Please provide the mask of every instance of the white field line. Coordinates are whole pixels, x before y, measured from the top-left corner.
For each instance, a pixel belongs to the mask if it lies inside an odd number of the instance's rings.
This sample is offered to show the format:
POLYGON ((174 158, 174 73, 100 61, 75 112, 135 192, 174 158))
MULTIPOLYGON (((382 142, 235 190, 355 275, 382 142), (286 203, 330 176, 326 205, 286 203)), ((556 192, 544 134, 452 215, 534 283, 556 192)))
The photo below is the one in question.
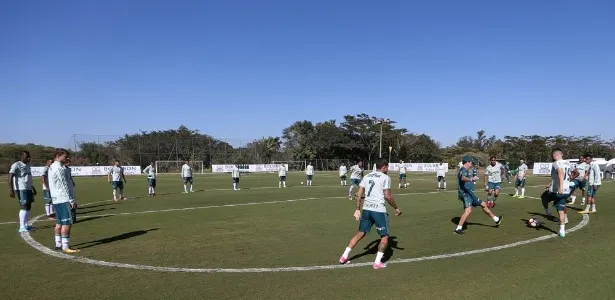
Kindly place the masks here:
MULTIPOLYGON (((44 246, 32 238, 29 232, 25 232, 20 234, 24 241, 37 250, 45 254, 58 258, 65 259, 82 263, 99 266, 165 272, 202 273, 253 273, 276 272, 325 270, 371 266, 372 262, 340 265, 341 264, 309 266, 285 267, 257 268, 189 268, 167 267, 111 262, 64 254, 64 253, 52 250, 44 246)), ((550 234, 535 238, 497 246, 473 250, 437 255, 403 259, 390 260, 387 264, 407 263, 451 258, 502 250, 528 244, 546 240, 556 237, 558 235, 550 234)), ((567 233, 571 233, 585 227, 589 222, 589 215, 583 215, 582 221, 571 229, 567 230, 567 233)), ((42 216, 38 216, 31 221, 34 223, 42 216)))
MULTIPOLYGON (((324 199, 339 199, 348 198, 345 196, 338 196, 334 197, 306 198, 299 199, 283 200, 261 202, 242 203, 234 204, 218 205, 194 207, 179 208, 159 210, 153 210, 119 213, 109 214, 87 215, 81 216, 80 219, 95 218, 101 217, 118 216, 155 213, 181 211, 201 209, 220 208, 226 207, 247 206, 265 204, 274 204, 290 202, 294 202, 324 199)), ((395 194, 393 196, 421 195, 457 192, 456 190, 448 190, 446 191, 418 192, 395 194)), ((103 200, 80 205, 80 207, 86 207, 89 205, 106 202, 111 202, 114 200, 103 200)), ((6 222, 0 222, 0 225, 16 224, 19 222, 11 221, 6 222)), ((221 191, 232 190, 232 189, 214 189, 206 191, 221 191)), ((38 222, 55 222, 55 220, 41 220, 38 222)), ((145 198, 145 196, 127 198, 130 199, 145 198)), ((253 189, 270 188, 274 187, 262 187, 260 188, 251 188, 253 189)), ((542 185, 536 186, 527 186, 528 188, 533 187, 541 187, 542 185)))

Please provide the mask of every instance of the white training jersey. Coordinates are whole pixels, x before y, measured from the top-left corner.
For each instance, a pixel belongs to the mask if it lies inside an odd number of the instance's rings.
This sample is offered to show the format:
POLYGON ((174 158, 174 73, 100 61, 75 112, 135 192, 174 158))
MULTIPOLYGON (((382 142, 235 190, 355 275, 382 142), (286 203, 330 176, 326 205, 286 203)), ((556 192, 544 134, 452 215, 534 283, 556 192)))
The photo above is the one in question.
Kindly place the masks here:
POLYGON ((357 165, 353 165, 350 169, 351 175, 351 179, 360 179, 362 178, 363 170, 357 165))
POLYGON ((232 178, 238 178, 240 177, 240 173, 239 168, 235 167, 234 167, 231 172, 232 178))
POLYGON ((437 176, 441 176, 444 177, 446 175, 447 167, 444 165, 441 165, 437 166, 437 176))
POLYGON ((49 184, 49 179, 48 175, 50 167, 49 166, 45 166, 42 173, 41 177, 43 177, 43 182, 42 186, 43 190, 48 190, 49 184))
POLYGON ((56 161, 50 166, 48 175, 49 181, 49 189, 51 196, 53 204, 57 204, 69 202, 71 203, 75 202, 74 192, 74 188, 70 180, 67 170, 67 168, 60 163, 56 161))
POLYGON ((590 167, 586 162, 584 162, 580 164, 577 164, 576 169, 580 175, 576 178, 581 181, 585 180, 584 176, 585 178, 586 173, 590 167))
POLYGON ((385 204, 384 191, 391 189, 391 180, 389 176, 379 171, 375 171, 365 176, 360 184, 365 190, 365 198, 362 209, 372 211, 386 213, 386 208, 385 204))
POLYGON ((496 163, 493 167, 490 163, 486 168, 485 173, 488 177, 488 182, 495 183, 501 183, 501 179, 502 173, 501 169, 503 168, 502 164, 498 163, 496 163))
POLYGON ((517 178, 521 180, 525 179, 526 173, 527 175, 528 167, 526 164, 521 164, 517 169, 517 178))
POLYGON ((20 161, 13 163, 10 169, 9 173, 15 176, 14 180, 13 185, 14 190, 32 190, 33 185, 32 182, 32 177, 30 165, 27 164, 20 161))
POLYGON ((403 164, 401 164, 399 170, 399 174, 406 174, 407 170, 406 166, 403 164))
POLYGON ((601 185, 601 180, 600 167, 598 163, 594 162, 592 162, 589 166, 589 185, 601 185))
POLYGON ((181 174, 183 178, 192 177, 192 168, 187 164, 182 165, 181 174))
POLYGON ((109 173, 107 174, 110 174, 112 178, 112 181, 117 182, 122 180, 124 172, 123 167, 119 166, 114 166, 109 169, 109 173))
POLYGON ((562 190, 562 194, 570 194, 570 177, 571 167, 570 162, 566 161, 562 159, 562 160, 555 161, 552 165, 551 172, 551 176, 552 180, 550 189, 549 190, 550 192, 557 193, 559 190, 559 180, 558 169, 563 169, 564 173, 564 180, 562 190))
POLYGON ((153 166, 149 165, 143 171, 143 173, 145 173, 148 175, 148 179, 155 179, 156 177, 156 170, 153 166))
POLYGON ((463 167, 463 163, 461 162, 458 163, 458 168, 462 169, 461 168, 463 167))
POLYGON ((339 171, 339 175, 340 177, 345 176, 348 172, 347 167, 345 165, 341 165, 343 166, 340 166, 339 171))
POLYGON ((287 176, 287 172, 285 166, 281 166, 278 173, 280 177, 287 176))
POLYGON ((306 168, 306 175, 314 175, 314 167, 312 165, 308 165, 306 168))

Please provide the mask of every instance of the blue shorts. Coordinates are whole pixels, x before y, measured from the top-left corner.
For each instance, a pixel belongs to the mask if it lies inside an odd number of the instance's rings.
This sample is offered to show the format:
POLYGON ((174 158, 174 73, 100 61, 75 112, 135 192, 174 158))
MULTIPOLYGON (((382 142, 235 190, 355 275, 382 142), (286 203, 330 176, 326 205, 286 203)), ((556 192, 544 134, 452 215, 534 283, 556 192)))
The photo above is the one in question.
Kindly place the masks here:
POLYGON ((184 184, 189 184, 187 183, 192 184, 193 182, 193 177, 184 177, 184 184))
POLYGON ((346 175, 342 175, 341 177, 340 175, 340 179, 344 181, 348 180, 347 179, 347 176, 346 175))
POLYGON ((363 209, 359 223, 359 232, 368 233, 373 225, 375 225, 377 232, 381 237, 388 236, 389 233, 388 228, 388 213, 378 212, 363 209))
POLYGON ((488 182, 488 189, 491 190, 499 190, 501 189, 500 185, 502 184, 500 183, 496 183, 488 182))
POLYGON ((600 186, 601 185, 595 185, 595 187, 590 185, 589 190, 588 188, 587 196, 589 197, 593 197, 591 198, 595 197, 596 194, 600 186))
POLYGON ((111 182, 113 190, 118 189, 123 190, 124 188, 124 186, 123 181, 113 181, 111 182))
POLYGON ((286 180, 286 176, 280 176, 280 180, 281 182, 285 182, 286 180))
POLYGON ((400 173, 399 175, 399 179, 401 180, 406 178, 406 174, 405 173, 403 174, 400 173))
POLYGON ((475 194, 471 193, 464 193, 458 195, 458 199, 463 202, 464 209, 473 207, 477 207, 482 205, 482 202, 475 194))
POLYGON ((233 179, 233 183, 237 183, 238 184, 240 180, 240 178, 238 177, 234 178, 233 179))
POLYGON ((52 204, 52 200, 51 198, 50 191, 48 190, 43 190, 43 196, 45 205, 46 204, 52 204))
POLYGON ((566 208, 566 201, 570 196, 570 194, 559 194, 547 191, 546 191, 541 195, 541 199, 543 202, 543 204, 548 204, 549 202, 553 202, 553 206, 557 209, 558 213, 560 211, 564 211, 566 208))
POLYGON ((156 186, 156 179, 154 178, 148 178, 148 185, 151 187, 155 188, 156 186))
POLYGON ((72 225, 73 223, 73 212, 71 206, 71 204, 67 202, 64 203, 54 204, 54 208, 56 216, 56 224, 63 225, 72 225))
POLYGON ((578 188, 582 190, 585 190, 587 184, 586 181, 582 180, 575 179, 573 182, 574 182, 574 185, 575 189, 578 188))
POLYGON ((351 179, 351 184, 355 186, 359 186, 361 182, 361 179, 358 179, 354 178, 356 179, 351 179))
POLYGON ((307 180, 310 181, 313 179, 313 175, 307 175, 307 180))
POLYGON ((517 178, 515 182, 515 187, 525 187, 526 178, 525 180, 525 178, 521 179, 517 178))
POLYGON ((31 205, 34 201, 34 197, 33 192, 32 190, 16 190, 15 193, 19 201, 21 207, 24 208, 30 209, 31 205))

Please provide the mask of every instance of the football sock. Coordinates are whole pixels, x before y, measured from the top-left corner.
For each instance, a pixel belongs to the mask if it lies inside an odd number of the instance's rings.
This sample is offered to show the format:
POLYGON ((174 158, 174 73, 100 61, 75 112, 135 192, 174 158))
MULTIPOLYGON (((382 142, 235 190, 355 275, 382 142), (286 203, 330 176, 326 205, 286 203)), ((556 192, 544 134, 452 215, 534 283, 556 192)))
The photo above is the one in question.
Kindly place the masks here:
POLYGON ((354 186, 351 185, 349 189, 349 197, 350 195, 351 197, 352 193, 354 186))
POLYGON ((591 210, 594 211, 596 211, 596 205, 594 204, 591 205, 591 210))
POLYGON ((382 258, 384 255, 384 253, 382 252, 378 252, 376 256, 375 263, 381 263, 382 258))
POLYGON ((188 185, 184 184, 184 191, 187 192, 188 190, 187 191, 187 186, 188 185))
POLYGON ((560 232, 565 232, 565 225, 560 225, 560 232))
POLYGON ((116 196, 117 192, 115 188, 113 191, 113 198, 116 199, 116 196))
POLYGON ((441 183, 439 181, 438 183, 438 189, 442 188, 441 187, 441 183))
POLYGON ((525 188, 522 188, 521 191, 521 196, 524 196, 525 192, 525 188))
POLYGON ((50 216, 51 214, 51 205, 49 204, 45 204, 45 211, 47 216, 50 216))
POLYGON ((69 243, 70 237, 68 236, 62 236, 61 239, 62 249, 65 250, 69 248, 69 243))
POLYGON ((283 187, 286 187, 286 182, 284 181, 283 183, 283 187))
POLYGON ((55 246, 59 248, 60 247, 62 247, 62 242, 61 235, 57 234, 55 236, 55 246))
POLYGON ((519 195, 519 192, 517 188, 515 188, 515 195, 519 195))
POLYGON ((442 184, 444 185, 444 189, 447 189, 447 185, 446 181, 442 184))
POLYGON ((28 222, 30 214, 30 210, 26 210, 25 213, 24 223, 23 223, 26 228, 28 226, 28 222))
POLYGON ((591 205, 586 205, 585 212, 589 212, 591 205))
POLYGON ((22 209, 19 212, 19 223, 21 228, 27 227, 25 226, 26 220, 26 210, 22 209))
POLYGON ((492 218, 495 222, 498 222, 499 221, 499 217, 495 216, 492 218))
POLYGON ((348 247, 347 247, 342 255, 342 257, 347 258, 348 258, 349 255, 352 249, 348 247))
POLYGON ((461 230, 464 228, 460 225, 458 225, 456 229, 457 230, 461 230))

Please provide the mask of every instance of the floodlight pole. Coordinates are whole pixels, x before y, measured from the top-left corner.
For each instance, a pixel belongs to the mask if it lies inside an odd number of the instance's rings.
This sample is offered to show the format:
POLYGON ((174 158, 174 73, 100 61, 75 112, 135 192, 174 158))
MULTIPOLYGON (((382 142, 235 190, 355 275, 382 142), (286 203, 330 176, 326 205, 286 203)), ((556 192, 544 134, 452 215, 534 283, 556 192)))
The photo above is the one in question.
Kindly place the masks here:
POLYGON ((383 126, 386 122, 386 124, 391 124, 396 122, 389 120, 391 119, 377 119, 377 122, 374 124, 379 124, 380 126, 379 148, 379 157, 381 160, 382 156, 382 148, 383 130, 383 126))

